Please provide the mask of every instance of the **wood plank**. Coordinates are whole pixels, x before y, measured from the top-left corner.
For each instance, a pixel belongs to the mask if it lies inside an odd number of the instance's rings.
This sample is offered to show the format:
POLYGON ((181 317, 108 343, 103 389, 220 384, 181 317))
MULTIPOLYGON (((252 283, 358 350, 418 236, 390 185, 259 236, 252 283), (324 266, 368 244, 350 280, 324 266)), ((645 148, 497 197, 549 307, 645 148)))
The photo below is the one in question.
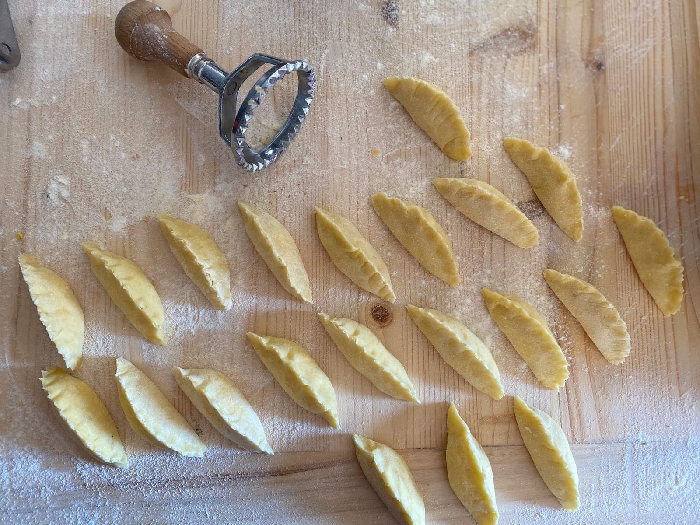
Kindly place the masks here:
POLYGON ((544 1, 399 2, 398 23, 388 23, 379 0, 329 6, 323 2, 268 3, 262 0, 232 0, 216 3, 163 0, 176 28, 230 70, 253 52, 307 59, 319 69, 319 94, 299 138, 274 166, 259 175, 241 172, 217 135, 215 94, 165 68, 131 60, 113 38, 113 21, 121 4, 81 0, 64 5, 9 0, 24 59, 19 68, 0 77, 0 355, 0 389, 8 401, 0 411, 1 487, 13 497, 1 506, 10 521, 68 521, 93 515, 103 519, 178 522, 212 517, 220 521, 385 523, 388 515, 362 478, 347 434, 357 432, 390 444, 406 456, 424 493, 430 521, 450 523, 468 518, 446 484, 443 461, 446 405, 453 400, 492 459, 503 522, 688 522, 698 507, 698 438, 700 434, 700 231, 698 189, 700 185, 700 13, 694 0, 544 1), (33 253, 68 280, 85 310, 87 329, 84 366, 75 374, 94 386, 114 416, 134 466, 123 473, 88 463, 60 427, 37 381, 41 370, 61 363, 42 326, 15 261, 20 252, 33 253), (577 515, 559 511, 524 453, 509 398, 496 402, 477 392, 449 368, 405 314, 405 303, 436 308, 460 317, 491 348, 508 392, 553 415, 573 443, 580 470, 583 507, 577 515), (131 431, 119 406, 113 376, 116 356, 128 357, 150 375, 212 448, 204 461, 185 461, 151 449, 131 431), (277 455, 269 459, 234 453, 177 388, 169 372, 172 365, 214 367, 234 378, 259 413, 277 455), (571 378, 559 394, 542 388, 488 315, 479 295, 482 285, 523 296, 542 312, 570 360, 571 378), (684 262, 686 295, 681 312, 665 320, 639 281, 608 211, 617 203, 649 216, 664 229, 684 262), (389 325, 381 329, 369 312, 378 301, 357 288, 333 266, 316 235, 312 209, 317 205, 342 214, 353 221, 387 260, 398 299, 389 325), (295 405, 273 380, 244 339, 248 330, 295 339, 309 350, 337 387, 342 431, 336 431, 295 405), (144 342, 99 286, 78 243, 91 240, 134 259, 152 279, 165 304, 168 345, 160 348, 144 342), (455 291, 426 273, 395 240, 372 211, 367 199, 380 190, 426 206, 447 229, 459 259, 463 284, 455 291), (575 245, 556 227, 500 145, 506 135, 516 135, 552 149, 572 167, 584 202, 585 238, 575 245), (464 164, 450 161, 422 133, 380 84, 384 76, 411 74, 442 85, 460 107, 472 134, 473 158, 464 164), (367 323, 405 366, 424 402, 418 407, 388 399, 349 366, 315 318, 318 310, 367 323), (227 254, 232 270, 234 305, 230 312, 215 313, 173 259, 153 217, 164 211, 207 228, 227 254), (549 266, 592 282, 618 307, 631 332, 633 353, 620 367, 608 364, 544 283, 540 272, 549 266), (431 178, 474 177, 503 189, 538 226, 542 242, 533 250, 520 250, 466 220, 431 188, 431 178), (292 300, 265 269, 246 236, 234 203, 240 198, 256 203, 281 219, 297 241, 312 282, 315 306, 292 300))
MULTIPOLYGON (((390 522, 392 517, 366 481, 352 452, 290 452, 269 457, 252 454, 226 453, 201 460, 179 459, 168 453, 155 453, 133 468, 140 473, 135 477, 127 471, 107 473, 93 462, 73 459, 66 455, 54 457, 52 467, 63 474, 64 482, 50 486, 31 484, 20 489, 21 498, 7 502, 4 511, 37 522, 49 521, 56 514, 67 517, 85 515, 96 521, 138 521, 154 519, 160 523, 186 523, 205 519, 230 523, 359 523, 380 524, 390 522), (162 472, 152 468, 164 465, 162 472)), ((564 511, 539 478, 524 446, 487 447, 486 451, 492 464, 501 520, 505 523, 542 523, 565 524, 572 521, 595 524, 626 522, 631 516, 642 525, 667 521, 691 523, 698 504, 697 486, 691 483, 700 449, 697 439, 694 443, 617 443, 574 445, 573 450, 581 478, 590 482, 582 486, 582 507, 575 513, 564 511), (620 468, 611 465, 611 460, 626 467, 620 468)), ((447 484, 443 450, 422 449, 402 452, 424 496, 428 523, 464 523, 468 515, 447 484)))

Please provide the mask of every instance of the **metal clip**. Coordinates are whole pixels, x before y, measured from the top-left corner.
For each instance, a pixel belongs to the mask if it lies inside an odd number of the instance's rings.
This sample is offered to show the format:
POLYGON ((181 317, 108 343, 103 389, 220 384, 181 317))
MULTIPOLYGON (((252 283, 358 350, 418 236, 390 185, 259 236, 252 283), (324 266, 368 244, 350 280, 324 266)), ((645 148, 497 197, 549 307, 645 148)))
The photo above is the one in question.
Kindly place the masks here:
POLYGON ((15 68, 20 62, 21 56, 10 14, 9 8, 7 0, 0 0, 0 71, 5 72, 15 68))

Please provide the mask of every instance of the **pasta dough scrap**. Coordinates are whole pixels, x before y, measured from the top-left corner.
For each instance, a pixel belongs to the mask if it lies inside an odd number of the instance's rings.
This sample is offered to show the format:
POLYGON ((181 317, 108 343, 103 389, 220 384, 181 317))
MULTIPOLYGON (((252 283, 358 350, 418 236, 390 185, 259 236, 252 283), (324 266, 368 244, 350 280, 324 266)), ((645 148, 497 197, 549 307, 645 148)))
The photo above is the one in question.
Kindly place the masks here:
POLYGON ((429 136, 448 157, 458 161, 467 161, 471 157, 470 142, 470 135, 457 107, 447 94, 435 85, 420 79, 408 77, 392 77, 384 80, 384 85, 406 110, 417 125, 426 132, 429 136))
POLYGON ((91 455, 100 461, 122 468, 128 467, 128 460, 117 429, 111 416, 105 406, 91 387, 84 382, 72 376, 60 368, 52 367, 42 373, 41 382, 44 390, 56 409, 64 423, 91 455))
POLYGON ((151 380, 128 360, 121 358, 116 358, 116 380, 120 403, 130 425, 135 432, 149 442, 158 446, 166 448, 185 456, 192 457, 202 457, 207 448, 184 418, 168 401, 165 396, 151 380))
POLYGON ((92 271, 105 289, 114 303, 126 316, 131 323, 146 339, 155 344, 162 345, 166 342, 163 329, 164 319, 164 313, 162 303, 154 287, 148 278, 134 262, 126 258, 105 250, 100 250, 97 244, 90 242, 85 242, 82 246, 90 261, 92 271))
POLYGON ((304 266, 300 253, 293 239, 286 228, 270 214, 244 201, 238 201, 238 207, 243 217, 246 231, 256 250, 263 259, 270 270, 285 290, 298 299, 309 304, 313 304, 309 278, 304 266))
POLYGON ((426 270, 453 287, 457 287, 460 282, 458 270, 458 264, 453 252, 451 243, 445 231, 437 222, 431 213, 425 209, 411 202, 390 197, 383 193, 378 193, 372 197, 372 204, 375 211, 392 233, 406 249, 426 270))
POLYGON ((326 330, 336 345, 354 368, 373 383, 381 391, 397 399, 420 403, 414 387, 403 366, 384 346, 374 333, 367 327, 351 319, 339 318, 332 318, 322 312, 318 316, 326 330))
POLYGON ((433 179, 433 184, 440 193, 446 199, 464 215, 481 226, 521 248, 532 248, 539 243, 538 231, 532 222, 504 195, 494 187, 484 182, 473 179, 449 178, 433 179))
POLYGON ((569 376, 568 365, 564 354, 543 318, 533 307, 518 297, 510 294, 499 294, 483 287, 482 294, 491 316, 532 371, 537 378, 545 387, 556 390, 563 385, 569 376))
POLYGON ((545 269, 543 273, 546 281, 555 294, 583 327, 587 334, 606 359, 613 364, 621 364, 630 353, 630 337, 625 323, 614 306, 594 287, 588 283, 566 274, 561 273, 551 269, 545 269))
POLYGON ((421 331, 428 339, 445 361, 478 390, 497 400, 503 398, 504 392, 499 371, 491 353, 481 340, 465 326, 455 318, 433 309, 421 308, 408 304, 406 308, 411 318, 421 331))
POLYGON ((187 275, 207 298, 217 309, 226 310, 231 307, 231 296, 230 273, 226 259, 222 251, 210 235, 196 225, 186 222, 165 214, 159 214, 157 217, 162 231, 174 255, 187 275))
POLYGON ((561 229, 573 240, 577 242, 581 240, 583 233, 583 215, 581 198, 573 175, 567 165, 545 148, 537 147, 528 141, 507 136, 504 140, 504 148, 514 163, 527 177, 535 193, 547 211, 561 229))
POLYGON ((407 525, 423 525, 425 521, 425 506, 408 466, 400 455, 388 446, 358 435, 353 436, 358 461, 367 480, 395 518, 401 523, 407 525))
POLYGON ((263 363, 287 394, 298 404, 303 408, 326 419, 334 429, 340 428, 338 417, 336 394, 330 380, 304 348, 292 341, 281 338, 263 336, 250 332, 246 335, 263 363))
POLYGON ((240 390, 233 383, 229 378, 217 371, 209 369, 184 369, 174 366, 173 374, 177 383, 194 405, 218 431, 242 449, 256 452, 273 453, 269 445, 260 419, 240 390))
POLYGON ((528 406, 517 395, 514 399, 514 410, 519 430, 528 451, 541 477, 549 489, 557 498, 566 510, 576 510, 579 506, 578 477, 577 468, 566 437, 560 426, 547 414, 540 410, 528 406))
POLYGON ((450 404, 448 411, 447 422, 448 432, 446 454, 446 461, 449 481, 451 488, 465 507, 480 525, 494 525, 498 522, 499 514, 497 507, 493 479, 493 472, 488 458, 480 445, 471 433, 469 428, 460 416, 454 404, 450 404))
POLYGON ((20 269, 23 277, 28 286, 31 298, 37 309, 41 322, 45 327, 50 338, 69 369, 76 370, 82 362, 82 350, 84 339, 84 313, 68 283, 52 270, 44 266, 33 256, 26 254, 20 254, 19 259, 20 269))
POLYGON ((322 244, 336 266, 339 270, 353 281, 357 286, 386 300, 393 303, 395 299, 388 268, 376 250, 360 233, 350 221, 338 214, 332 213, 316 207, 316 222, 318 234, 322 244))
POLYGON ((677 255, 672 248, 664 232, 657 227, 652 220, 619 206, 613 206, 612 211, 613 217, 622 236, 627 250, 640 279, 662 312, 667 317, 674 314, 680 309, 683 298, 683 266, 677 255))

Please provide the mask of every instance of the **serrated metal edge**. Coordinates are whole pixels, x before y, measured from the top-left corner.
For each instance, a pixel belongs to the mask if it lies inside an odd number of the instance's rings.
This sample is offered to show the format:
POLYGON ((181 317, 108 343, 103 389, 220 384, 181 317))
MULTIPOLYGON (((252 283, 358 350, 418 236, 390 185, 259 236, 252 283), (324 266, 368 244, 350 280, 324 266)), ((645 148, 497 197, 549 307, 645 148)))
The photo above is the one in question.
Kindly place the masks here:
POLYGON ((310 67, 306 61, 297 61, 287 63, 281 66, 260 85, 253 88, 258 90, 257 96, 250 100, 241 117, 244 122, 239 122, 239 126, 232 136, 233 142, 236 146, 232 148, 238 165, 251 171, 257 171, 271 165, 287 149, 299 131, 308 114, 315 93, 316 83, 316 78, 314 69, 310 67), (249 123, 252 119, 255 110, 272 87, 287 74, 302 71, 307 73, 306 87, 304 89, 300 84, 295 100, 295 106, 299 100, 303 101, 302 105, 295 109, 296 114, 290 114, 285 124, 284 134, 280 135, 263 149, 257 152, 248 146, 245 137, 249 123), (253 155, 253 162, 246 161, 246 150, 253 155), (293 122, 295 117, 298 122, 293 122))

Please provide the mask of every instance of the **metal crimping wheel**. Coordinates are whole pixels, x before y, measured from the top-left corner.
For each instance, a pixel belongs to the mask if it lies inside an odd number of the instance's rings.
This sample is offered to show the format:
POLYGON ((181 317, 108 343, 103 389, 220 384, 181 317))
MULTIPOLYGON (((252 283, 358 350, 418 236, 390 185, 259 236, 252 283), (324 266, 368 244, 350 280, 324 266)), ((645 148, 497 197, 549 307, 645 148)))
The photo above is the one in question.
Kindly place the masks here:
POLYGON ((136 0, 122 7, 115 21, 115 35, 122 48, 133 57, 146 61, 160 61, 184 76, 193 78, 206 85, 219 94, 219 132, 221 137, 231 148, 238 164, 245 169, 256 171, 267 167, 285 151, 305 120, 315 93, 316 83, 315 72, 305 60, 289 61, 261 54, 254 54, 229 74, 221 68, 199 48, 173 29, 170 16, 165 10, 146 0, 136 0), (254 112, 272 87, 285 76, 297 72, 297 92, 293 106, 283 126, 269 143, 257 150, 248 145, 246 137, 254 112), (271 66, 252 87, 236 111, 239 90, 248 77, 265 65, 271 66))

